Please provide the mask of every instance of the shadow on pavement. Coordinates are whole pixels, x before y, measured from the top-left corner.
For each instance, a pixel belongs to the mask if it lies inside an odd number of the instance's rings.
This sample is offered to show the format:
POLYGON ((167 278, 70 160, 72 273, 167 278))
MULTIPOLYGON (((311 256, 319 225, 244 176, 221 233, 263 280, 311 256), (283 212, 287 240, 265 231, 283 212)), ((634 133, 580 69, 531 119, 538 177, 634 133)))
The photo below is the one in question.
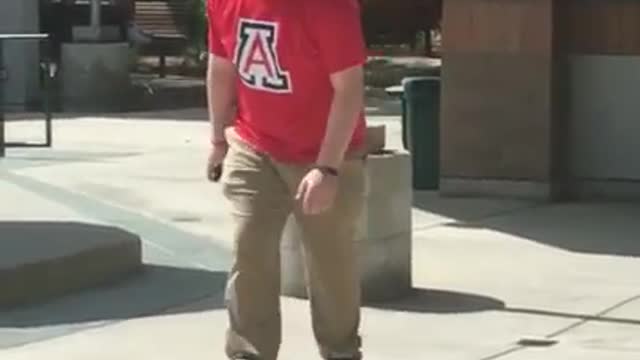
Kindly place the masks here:
POLYGON ((442 225, 461 228, 481 228, 513 235, 542 244, 574 252, 592 254, 640 257, 640 242, 637 237, 640 232, 640 204, 624 203, 539 203, 489 199, 463 198, 443 198, 432 193, 416 192, 414 199, 414 207, 430 213, 445 216, 454 220, 442 225))
POLYGON ((561 204, 529 209, 507 217, 499 217, 488 220, 482 224, 491 229, 529 239, 542 244, 574 252, 592 254, 621 256, 640 257, 640 242, 638 236, 640 232, 640 204, 588 204, 561 204))
MULTIPOLYGON (((218 294, 222 292, 226 278, 225 273, 186 267, 142 264, 142 243, 138 235, 112 226, 66 221, 51 222, 45 221, 0 221, 0 327, 33 327, 106 321, 151 315, 167 309, 207 298, 219 299, 218 294)), ((220 300, 209 304, 214 308, 222 304, 220 300)))
POLYGON ((442 314, 453 313, 465 313, 501 310, 505 308, 505 303, 500 300, 489 297, 479 295, 441 290, 429 289, 414 289, 408 296, 400 300, 388 302, 369 304, 367 306, 373 308, 395 311, 442 314))
POLYGON ((195 269, 153 265, 145 265, 141 272, 126 279, 115 283, 72 293, 49 302, 31 305, 0 311, 0 328, 28 328, 61 325, 78 325, 99 322, 104 322, 146 317, 161 314, 174 314, 198 312, 223 308, 223 291, 226 278, 226 273, 195 269), (197 307, 179 307, 200 301, 197 307))
POLYGON ((448 224, 452 223, 463 224, 467 223, 472 224, 487 218, 506 215, 536 206, 540 206, 537 203, 513 200, 499 200, 488 198, 448 197, 440 195, 437 191, 431 191, 413 190, 413 207, 429 213, 447 218, 452 220, 445 222, 448 224))
MULTIPOLYGON (((613 317, 603 314, 587 314, 563 312, 543 309, 512 307, 508 306, 501 300, 486 296, 442 290, 414 289, 411 294, 404 298, 399 300, 388 302, 367 304, 366 307, 383 310, 432 314, 452 314, 473 313, 489 311, 497 311, 507 313, 536 316, 580 320, 570 326, 577 326, 584 322, 597 322, 640 326, 640 319, 613 317)), ((640 300, 640 295, 626 300, 615 307, 618 308, 633 302, 640 300)))
MULTIPOLYGON (((23 345, 121 321, 158 315, 190 313, 224 308, 223 294, 227 276, 226 271, 215 271, 219 264, 200 265, 149 246, 142 247, 136 234, 111 226, 74 222, 22 221, 18 222, 0 221, 0 314, 0 349, 23 345), (141 263, 141 249, 147 263, 141 263), (198 302, 198 307, 184 307, 198 302)), ((165 229, 154 229, 175 239, 185 240, 165 229)), ((208 255, 208 248, 189 249, 208 255)), ((10 205, 18 200, 10 198, 10 205)))

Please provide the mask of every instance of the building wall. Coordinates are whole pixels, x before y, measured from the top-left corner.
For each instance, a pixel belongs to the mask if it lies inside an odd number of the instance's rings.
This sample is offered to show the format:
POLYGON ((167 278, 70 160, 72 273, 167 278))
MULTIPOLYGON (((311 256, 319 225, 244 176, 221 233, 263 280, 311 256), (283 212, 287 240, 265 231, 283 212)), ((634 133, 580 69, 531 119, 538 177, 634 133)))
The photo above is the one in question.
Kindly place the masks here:
POLYGON ((591 55, 595 54, 610 55, 635 55, 640 54, 640 2, 633 0, 562 0, 563 5, 559 8, 562 25, 566 40, 565 44, 568 52, 572 54, 584 54, 591 55))
POLYGON ((640 1, 632 0, 445 0, 444 12, 441 131, 441 189, 442 193, 494 195, 499 194, 553 198, 557 195, 621 194, 640 193, 640 166, 634 160, 634 154, 640 153, 640 103, 637 96, 640 92, 640 1))
POLYGON ((632 0, 571 0, 565 11, 569 11, 565 30, 570 85, 570 173, 577 187, 588 193, 590 188, 600 191, 606 187, 613 189, 623 187, 628 195, 637 194, 639 190, 631 191, 631 184, 640 182, 640 162, 635 160, 635 154, 640 153, 640 62, 640 2, 632 0))
POLYGON ((640 56, 609 56, 605 55, 591 56, 573 56, 570 61, 571 67, 572 108, 571 125, 571 174, 578 179, 597 179, 640 180, 640 163, 635 156, 640 153, 640 56))
POLYGON ((533 193, 537 196, 547 196, 552 182, 553 151, 551 135, 554 119, 552 74, 554 70, 553 47, 553 0, 447 0, 444 5, 441 131, 441 190, 446 193, 469 194, 488 191, 486 186, 478 182, 495 181, 494 191, 499 192, 508 188, 515 192, 533 193))

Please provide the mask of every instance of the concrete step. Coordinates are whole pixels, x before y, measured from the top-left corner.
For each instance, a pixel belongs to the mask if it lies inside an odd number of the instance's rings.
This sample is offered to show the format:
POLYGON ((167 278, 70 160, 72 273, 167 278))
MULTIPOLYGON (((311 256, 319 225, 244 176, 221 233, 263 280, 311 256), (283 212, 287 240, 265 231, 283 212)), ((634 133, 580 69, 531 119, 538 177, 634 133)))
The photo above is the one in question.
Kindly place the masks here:
POLYGON ((41 222, 37 221, 19 222, 0 222, 0 308, 6 308, 46 301, 76 291, 120 280, 142 268, 142 250, 140 238, 136 235, 113 227, 71 222, 41 222))

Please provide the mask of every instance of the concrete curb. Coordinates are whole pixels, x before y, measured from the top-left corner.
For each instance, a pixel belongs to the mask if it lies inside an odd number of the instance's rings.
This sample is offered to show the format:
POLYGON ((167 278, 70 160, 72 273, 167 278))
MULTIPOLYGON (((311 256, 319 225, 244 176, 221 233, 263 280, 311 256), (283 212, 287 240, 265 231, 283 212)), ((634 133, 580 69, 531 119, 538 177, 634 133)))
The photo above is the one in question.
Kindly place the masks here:
MULTIPOLYGON (((356 243, 359 249, 359 262, 361 277, 362 303, 370 303, 395 300, 402 298, 410 292, 412 285, 412 216, 411 211, 412 203, 410 154, 404 151, 388 151, 372 154, 368 160, 367 173, 368 191, 365 210, 358 224, 356 243)), ((281 294, 290 297, 306 299, 307 295, 305 265, 301 242, 302 232, 294 217, 290 217, 283 232, 281 247, 281 294)))
POLYGON ((0 309, 47 301, 72 292, 119 280, 142 268, 142 246, 140 238, 136 235, 116 228, 78 223, 34 222, 0 222, 0 289, 0 309))

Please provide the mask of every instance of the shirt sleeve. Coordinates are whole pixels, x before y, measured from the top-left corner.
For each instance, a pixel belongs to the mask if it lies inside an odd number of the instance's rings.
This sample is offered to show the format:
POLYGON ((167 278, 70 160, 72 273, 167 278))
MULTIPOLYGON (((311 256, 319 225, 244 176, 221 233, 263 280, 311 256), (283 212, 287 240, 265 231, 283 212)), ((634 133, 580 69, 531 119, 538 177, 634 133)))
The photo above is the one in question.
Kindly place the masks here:
POLYGON ((206 7, 207 14, 208 32, 208 49, 210 53, 216 56, 227 58, 227 53, 224 47, 218 30, 217 25, 220 21, 214 8, 213 0, 207 0, 206 7))
POLYGON ((336 73, 354 66, 361 65, 366 62, 367 54, 361 22, 360 6, 357 0, 323 0, 306 2, 312 4, 308 9, 307 18, 310 23, 310 30, 318 50, 321 60, 330 73, 336 73))

